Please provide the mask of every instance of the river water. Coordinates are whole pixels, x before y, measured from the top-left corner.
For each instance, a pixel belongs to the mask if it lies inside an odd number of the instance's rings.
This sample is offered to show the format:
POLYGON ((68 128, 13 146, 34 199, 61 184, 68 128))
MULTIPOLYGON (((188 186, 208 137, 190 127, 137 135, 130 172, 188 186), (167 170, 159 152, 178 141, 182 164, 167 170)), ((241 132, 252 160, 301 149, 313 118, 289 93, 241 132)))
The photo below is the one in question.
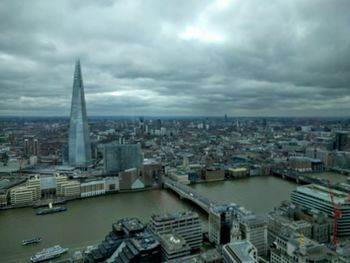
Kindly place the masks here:
MULTIPOLYGON (((187 201, 180 200, 177 195, 168 190, 157 190, 128 193, 120 193, 92 198, 73 201, 66 204, 68 211, 60 213, 41 216, 35 215, 35 210, 31 208, 25 208, 0 211, 0 262, 29 262, 29 257, 44 248, 57 244, 70 248, 70 251, 81 250, 89 245, 98 244, 110 230, 112 223, 123 217, 137 217, 144 222, 149 221, 151 215, 163 212, 172 212, 183 211, 192 209, 198 212, 203 222, 203 226, 206 227, 207 214, 187 201), (22 247, 20 242, 24 239, 29 239, 34 237, 41 237, 43 241, 39 244, 22 247)), ((257 213, 265 213, 271 210, 283 200, 289 199, 290 192, 298 185, 292 182, 273 177, 253 177, 238 180, 194 185, 193 188, 200 192, 217 201, 234 202, 241 205, 257 213)))

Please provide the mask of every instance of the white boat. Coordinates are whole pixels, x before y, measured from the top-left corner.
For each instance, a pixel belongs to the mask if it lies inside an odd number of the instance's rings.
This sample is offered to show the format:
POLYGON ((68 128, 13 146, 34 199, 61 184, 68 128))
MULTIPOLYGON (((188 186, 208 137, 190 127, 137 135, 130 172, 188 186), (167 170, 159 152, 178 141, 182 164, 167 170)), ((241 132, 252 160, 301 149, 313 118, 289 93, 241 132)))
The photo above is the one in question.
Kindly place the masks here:
POLYGON ((60 256, 68 251, 68 248, 62 248, 61 246, 57 245, 54 246, 38 252, 33 256, 30 258, 31 262, 36 263, 34 262, 39 262, 55 258, 60 257, 60 256))

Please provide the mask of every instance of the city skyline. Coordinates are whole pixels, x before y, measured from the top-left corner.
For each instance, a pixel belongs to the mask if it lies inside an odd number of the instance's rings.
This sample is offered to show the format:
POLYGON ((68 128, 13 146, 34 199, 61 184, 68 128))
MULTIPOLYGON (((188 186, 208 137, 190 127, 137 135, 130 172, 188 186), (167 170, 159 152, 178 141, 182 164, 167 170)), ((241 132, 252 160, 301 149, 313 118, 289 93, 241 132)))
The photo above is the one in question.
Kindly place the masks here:
POLYGON ((6 1, 0 3, 1 24, 0 51, 0 88, 2 96, 0 116, 69 116, 72 62, 78 56, 84 64, 84 72, 89 77, 85 84, 88 116, 223 116, 225 112, 229 116, 329 116, 347 117, 350 110, 349 84, 350 68, 348 56, 350 46, 348 31, 350 19, 347 13, 350 3, 346 1, 328 2, 323 1, 286 3, 282 1, 259 3, 252 1, 219 0, 167 3, 153 0, 151 4, 137 1, 66 1, 54 2, 36 1, 29 3, 6 1))

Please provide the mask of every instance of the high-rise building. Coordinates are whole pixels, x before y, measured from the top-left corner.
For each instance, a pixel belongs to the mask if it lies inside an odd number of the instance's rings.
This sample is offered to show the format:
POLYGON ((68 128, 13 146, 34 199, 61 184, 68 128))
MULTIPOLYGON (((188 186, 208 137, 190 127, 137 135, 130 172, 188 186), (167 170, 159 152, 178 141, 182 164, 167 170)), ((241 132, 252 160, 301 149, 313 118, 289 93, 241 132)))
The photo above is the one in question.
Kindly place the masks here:
POLYGON ((26 139, 24 141, 24 153, 27 157, 29 155, 30 151, 29 141, 30 140, 26 139))
POLYGON ((39 155, 39 146, 38 139, 34 139, 33 142, 33 155, 37 155, 35 156, 39 155))
POLYGON ((349 133, 345 131, 337 131, 335 135, 335 139, 334 148, 339 151, 345 151, 349 149, 350 143, 349 137, 349 133))
POLYGON ((112 173, 124 171, 124 170, 134 168, 139 168, 142 166, 143 158, 141 148, 139 144, 118 144, 113 142, 104 145, 104 168, 106 173, 112 173))
POLYGON ((211 205, 209 212, 209 240, 217 245, 221 245, 226 244, 230 242, 230 236, 235 206, 223 204, 224 205, 211 205))
POLYGON ((91 148, 89 130, 87 119, 86 108, 83 83, 80 62, 78 59, 75 66, 74 80, 73 83, 73 90, 72 99, 70 120, 69 137, 69 164, 76 167, 86 168, 91 162, 91 148))

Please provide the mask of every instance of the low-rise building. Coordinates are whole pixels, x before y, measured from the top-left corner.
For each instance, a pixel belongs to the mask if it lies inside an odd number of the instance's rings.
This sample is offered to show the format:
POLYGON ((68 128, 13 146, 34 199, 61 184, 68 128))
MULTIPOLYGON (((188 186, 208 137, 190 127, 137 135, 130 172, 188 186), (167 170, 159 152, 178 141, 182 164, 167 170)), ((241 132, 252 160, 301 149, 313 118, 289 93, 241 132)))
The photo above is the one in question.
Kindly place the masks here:
POLYGON ((288 263, 301 262, 317 262, 321 263, 325 262, 334 263, 338 262, 338 256, 324 245, 303 236, 303 235, 296 234, 291 237, 279 235, 275 242, 275 248, 271 248, 271 252, 270 263, 277 263, 284 262, 288 263))
POLYGON ((105 182, 104 180, 101 180, 97 181, 93 181, 81 183, 81 197, 87 197, 105 194, 106 193, 105 186, 105 182))
POLYGON ((228 169, 229 177, 236 179, 237 178, 246 177, 248 172, 246 168, 240 167, 242 168, 230 168, 228 169))
POLYGON ((29 204, 35 200, 34 197, 34 191, 26 186, 20 186, 12 189, 11 188, 10 195, 10 201, 12 205, 20 205, 29 204))

